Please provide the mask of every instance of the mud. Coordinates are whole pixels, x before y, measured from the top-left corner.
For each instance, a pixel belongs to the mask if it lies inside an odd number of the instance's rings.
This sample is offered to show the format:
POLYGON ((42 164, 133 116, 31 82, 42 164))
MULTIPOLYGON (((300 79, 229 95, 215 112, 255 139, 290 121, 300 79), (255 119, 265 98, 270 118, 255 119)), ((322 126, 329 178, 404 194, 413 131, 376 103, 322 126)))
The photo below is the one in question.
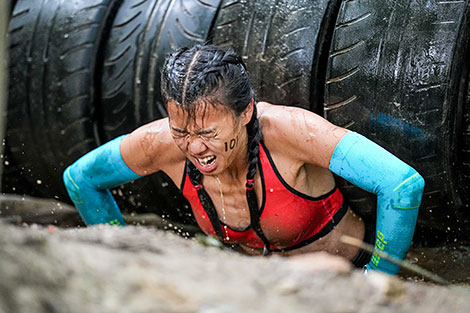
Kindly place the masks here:
MULTIPOLYGON (((410 277, 409 281, 375 273, 367 276, 351 267, 345 260, 320 253, 291 258, 274 256, 266 258, 245 256, 233 251, 203 245, 195 238, 185 239, 171 232, 161 230, 156 227, 169 227, 167 222, 154 218, 133 216, 134 222, 155 225, 118 227, 103 225, 85 228, 61 228, 45 223, 41 225, 24 223, 20 226, 11 224, 19 222, 18 216, 25 215, 27 205, 18 206, 10 199, 9 213, 16 212, 17 219, 0 219, 0 313, 23 312, 201 312, 209 313, 254 312, 467 312, 470 306, 469 287, 462 285, 441 286, 419 282, 420 277, 410 277)), ((445 251, 436 250, 436 255, 445 254, 452 262, 454 250, 456 256, 467 254, 467 250, 449 248, 445 251)), ((410 256, 425 266, 423 251, 413 250, 410 256)), ((63 216, 73 216, 73 209, 65 206, 59 210, 63 216)), ((48 204, 41 203, 45 218, 48 204)), ((442 265, 442 274, 447 273, 442 265)), ((55 208, 56 220, 59 213, 55 208)))

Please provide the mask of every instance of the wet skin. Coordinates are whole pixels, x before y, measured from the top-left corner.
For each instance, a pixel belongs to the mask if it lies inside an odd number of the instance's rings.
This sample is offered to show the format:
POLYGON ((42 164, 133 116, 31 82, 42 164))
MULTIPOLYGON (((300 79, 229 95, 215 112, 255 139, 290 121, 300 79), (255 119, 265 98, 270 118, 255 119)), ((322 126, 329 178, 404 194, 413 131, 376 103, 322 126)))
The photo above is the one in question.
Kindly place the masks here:
MULTIPOLYGON (((188 158, 204 175, 202 182, 213 202, 221 220, 225 220, 228 225, 235 228, 245 228, 251 223, 245 192, 246 173, 248 168, 247 147, 248 138, 245 127, 252 115, 253 105, 252 102, 238 118, 224 106, 200 105, 196 111, 196 119, 189 118, 186 112, 170 102, 168 106, 169 118, 158 120, 141 127, 122 140, 121 153, 126 164, 139 175, 147 175, 162 169, 179 187, 183 176, 185 159, 188 158), (224 214, 222 214, 221 188, 224 200, 224 214), (220 179, 221 185, 217 182, 216 177, 220 179)), ((262 131, 264 143, 270 152, 274 162, 284 180, 293 188, 305 194, 315 197, 321 196, 334 188, 335 182, 332 174, 328 169, 330 159, 337 144, 348 131, 332 124, 314 113, 298 108, 281 106, 260 102, 257 106, 259 123, 262 131)), ((357 248, 342 244, 339 239, 344 234, 360 239, 364 238, 364 222, 349 209, 337 227, 327 235, 305 247, 288 252, 287 255, 317 251, 325 251, 352 259, 357 252, 357 248)), ((255 189, 260 203, 262 197, 261 179, 258 172, 255 176, 255 189)), ((265 234, 271 242, 276 242, 277 232, 265 230, 265 234)), ((261 252, 244 246, 248 253, 257 254, 261 252)))

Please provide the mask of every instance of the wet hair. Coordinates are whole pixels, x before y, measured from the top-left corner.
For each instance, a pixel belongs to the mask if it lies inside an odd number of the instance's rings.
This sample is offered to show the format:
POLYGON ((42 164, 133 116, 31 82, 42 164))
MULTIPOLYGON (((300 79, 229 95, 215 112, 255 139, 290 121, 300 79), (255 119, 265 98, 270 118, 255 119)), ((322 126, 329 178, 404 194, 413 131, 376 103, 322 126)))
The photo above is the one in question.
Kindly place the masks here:
MULTIPOLYGON (((225 106, 238 118, 255 97, 255 93, 251 85, 246 67, 241 58, 231 49, 227 50, 211 45, 198 45, 190 48, 181 48, 169 55, 165 61, 162 71, 162 79, 161 83, 162 93, 165 103, 172 101, 179 107, 188 112, 189 118, 196 118, 196 109, 201 105, 225 106)), ((249 165, 246 177, 246 195, 250 213, 251 225, 254 230, 263 241, 265 245, 264 253, 269 252, 269 244, 260 227, 260 217, 256 194, 254 188, 254 177, 256 173, 259 159, 259 143, 262 139, 255 103, 252 118, 246 126, 248 138, 248 155, 249 165)), ((187 159, 186 164, 186 171, 192 184, 196 188, 200 201, 213 225, 219 239, 223 242, 222 228, 212 201, 202 185, 202 173, 187 159)))

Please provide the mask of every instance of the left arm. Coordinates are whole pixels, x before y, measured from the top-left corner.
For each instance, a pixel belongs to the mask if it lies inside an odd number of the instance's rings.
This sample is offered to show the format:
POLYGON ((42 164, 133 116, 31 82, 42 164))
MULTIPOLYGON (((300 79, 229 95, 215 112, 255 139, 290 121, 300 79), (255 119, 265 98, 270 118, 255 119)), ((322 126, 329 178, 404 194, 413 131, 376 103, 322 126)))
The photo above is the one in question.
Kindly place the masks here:
MULTIPOLYGON (((303 162, 326 168, 361 188, 377 195, 377 219, 375 248, 403 260, 408 250, 413 236, 425 181, 414 169, 378 145, 358 134, 332 124, 314 113, 299 108, 276 106, 266 106, 266 131, 276 133, 270 138, 276 138, 278 146, 281 146, 284 152, 303 162)), ((367 268, 394 274, 398 272, 399 267, 378 257, 374 254, 367 268)))
MULTIPOLYGON (((330 160, 329 169, 333 172, 361 188, 377 195, 377 217, 375 250, 384 251, 399 259, 404 259, 411 243, 415 227, 424 186, 424 179, 411 167, 381 147, 364 137, 351 131, 343 137, 336 147, 330 160)), ((366 268, 382 271, 391 274, 396 274, 400 267, 382 259, 375 253, 366 268)))

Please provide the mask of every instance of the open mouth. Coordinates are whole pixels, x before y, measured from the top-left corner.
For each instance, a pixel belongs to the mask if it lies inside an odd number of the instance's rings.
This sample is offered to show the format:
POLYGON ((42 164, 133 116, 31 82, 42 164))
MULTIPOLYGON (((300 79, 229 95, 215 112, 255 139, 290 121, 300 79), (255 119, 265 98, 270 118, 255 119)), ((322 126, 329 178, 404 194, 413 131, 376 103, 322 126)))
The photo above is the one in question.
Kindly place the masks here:
POLYGON ((208 169, 215 164, 216 156, 208 156, 210 157, 200 158, 195 158, 197 162, 200 165, 204 168, 206 168, 208 169))

